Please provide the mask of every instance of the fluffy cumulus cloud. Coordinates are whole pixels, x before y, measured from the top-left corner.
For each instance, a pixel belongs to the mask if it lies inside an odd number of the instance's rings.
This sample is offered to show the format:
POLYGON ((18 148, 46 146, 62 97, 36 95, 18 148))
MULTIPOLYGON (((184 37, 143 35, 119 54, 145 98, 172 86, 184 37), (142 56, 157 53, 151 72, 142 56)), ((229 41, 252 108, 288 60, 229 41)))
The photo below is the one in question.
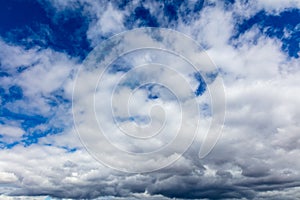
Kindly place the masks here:
POLYGON ((4 16, 0 21, 0 199, 10 199, 199 199, 300 199, 300 193, 300 94, 300 45, 300 3, 296 0, 279 1, 263 0, 246 1, 242 0, 144 1, 39 0, 35 2, 13 0, 0 6, 4 16), (223 82, 226 99, 226 115, 221 135, 211 152, 200 159, 199 150, 209 136, 209 125, 213 123, 214 115, 222 116, 221 109, 222 97, 214 93, 217 83, 223 82), (136 33, 127 34, 123 32, 142 27, 153 27, 166 28, 164 33, 150 29, 137 29, 136 33), (183 40, 173 37, 167 28, 186 35, 183 40), (198 69, 182 58, 183 54, 202 68, 198 69), (198 49, 188 43, 192 39, 204 48, 198 49), (172 49, 182 55, 174 54, 162 49, 172 49), (193 134, 197 124, 199 129, 194 139, 193 134), (160 150, 163 146, 169 144, 169 150, 160 150), (174 133, 181 133, 178 139, 174 138, 174 133), (149 48, 135 50, 142 45, 149 48), (120 36, 106 40, 116 34, 120 36), (103 136, 98 133, 101 128, 103 136))

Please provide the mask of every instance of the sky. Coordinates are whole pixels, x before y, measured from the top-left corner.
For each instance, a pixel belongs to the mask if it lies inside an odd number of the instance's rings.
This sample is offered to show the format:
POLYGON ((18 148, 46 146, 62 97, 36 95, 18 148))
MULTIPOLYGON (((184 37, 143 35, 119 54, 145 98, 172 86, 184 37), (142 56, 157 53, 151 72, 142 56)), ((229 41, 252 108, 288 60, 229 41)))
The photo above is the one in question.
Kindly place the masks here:
POLYGON ((300 0, 217 0, 166 1, 134 0, 114 1, 72 0, 9 0, 0 3, 0 199, 16 200, 31 199, 152 199, 300 199, 300 87, 300 0))

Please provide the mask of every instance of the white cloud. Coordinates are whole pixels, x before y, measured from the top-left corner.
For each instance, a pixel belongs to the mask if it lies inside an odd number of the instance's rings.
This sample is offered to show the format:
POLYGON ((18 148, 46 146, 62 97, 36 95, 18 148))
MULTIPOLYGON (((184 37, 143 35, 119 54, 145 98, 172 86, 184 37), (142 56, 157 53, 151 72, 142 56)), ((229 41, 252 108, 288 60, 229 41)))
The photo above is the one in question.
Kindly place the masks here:
POLYGON ((0 124, 0 135, 2 135, 1 141, 8 143, 12 143, 19 140, 25 132, 24 131, 24 130, 18 127, 8 125, 4 125, 0 124))
POLYGON ((20 137, 24 132, 23 130, 17 127, 2 125, 0 125, 1 129, 1 134, 9 137, 20 137))
POLYGON ((17 181, 18 181, 18 179, 15 175, 14 173, 5 172, 1 172, 0 170, 0 178, 1 176, 0 181, 1 184, 14 183, 17 181))
POLYGON ((104 12, 100 14, 101 13, 97 13, 99 18, 97 21, 91 24, 87 33, 88 38, 92 40, 93 41, 99 41, 98 37, 99 38, 104 35, 111 35, 111 34, 120 32, 124 30, 123 22, 124 18, 124 14, 118 10, 114 9, 111 3, 108 3, 108 4, 104 6, 106 7, 104 12))
POLYGON ((50 49, 46 49, 42 50, 37 48, 26 50, 21 47, 9 45, 1 41, 1 49, 0 56, 5 70, 13 76, 1 78, 2 86, 7 88, 15 84, 21 86, 25 98, 9 106, 14 110, 18 110, 28 108, 27 113, 31 110, 38 110, 42 113, 46 113, 49 112, 50 108, 43 97, 49 96, 51 92, 53 92, 59 89, 64 89, 67 93, 71 93, 70 88, 67 86, 71 79, 72 71, 77 69, 76 61, 70 58, 65 54, 56 52, 50 49), (16 69, 20 67, 28 68, 20 73, 16 69))
POLYGON ((273 14, 278 15, 282 12, 291 9, 295 9, 300 8, 300 2, 297 0, 288 0, 284 1, 278 0, 256 0, 245 2, 247 1, 242 0, 238 0, 234 5, 234 11, 239 17, 248 19, 253 16, 257 13, 261 11, 265 11, 269 14, 273 14))

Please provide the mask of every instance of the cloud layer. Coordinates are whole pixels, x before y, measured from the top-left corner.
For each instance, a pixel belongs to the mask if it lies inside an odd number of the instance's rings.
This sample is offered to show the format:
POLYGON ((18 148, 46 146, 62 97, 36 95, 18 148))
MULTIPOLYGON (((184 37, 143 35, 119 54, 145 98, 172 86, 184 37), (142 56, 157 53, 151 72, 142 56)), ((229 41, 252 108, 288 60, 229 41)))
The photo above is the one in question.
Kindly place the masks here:
MULTIPOLYGON (((189 199, 300 199, 300 163, 297 158, 300 154, 300 112, 299 27, 300 2, 295 0, 281 1, 201 1, 188 1, 180 3, 171 3, 156 1, 112 1, 107 3, 87 0, 40 0, 38 4, 45 14, 44 18, 51 21, 37 21, 38 29, 29 23, 22 27, 7 30, 5 35, 1 28, 0 53, 0 104, 0 197, 4 199, 67 198, 164 199, 174 198, 189 199), (98 162, 86 151, 74 129, 72 110, 72 93, 78 69, 85 67, 83 59, 91 49, 115 34, 134 28, 147 26, 169 28, 186 34, 202 45, 218 69, 215 76, 223 78, 226 97, 226 117, 222 135, 211 153, 203 159, 199 159, 198 154, 203 138, 199 135, 189 149, 174 164, 158 171, 146 173, 126 173, 111 169, 98 162), (29 28, 34 34, 19 35, 29 28), (65 22, 65 29, 59 23, 65 22)), ((133 104, 132 111, 135 117, 147 112, 153 101, 164 104, 171 117, 175 116, 177 107, 172 104, 172 95, 162 88, 147 85, 134 93, 132 98, 133 104)), ((106 89, 136 64, 148 62, 150 58, 146 51, 140 51, 115 61, 111 71, 107 71, 106 89)), ((201 83, 202 79, 183 70, 188 79, 201 110, 200 116, 202 129, 206 129, 211 117, 208 91, 201 83)), ((170 138, 160 138, 159 142, 128 145, 129 141, 113 137, 110 139, 131 151, 152 150, 170 138)), ((117 120, 123 127, 131 129, 132 120, 142 124, 149 121, 145 118, 129 118, 121 113, 124 107, 120 106, 117 120)), ((174 61, 185 70, 184 63, 169 55, 156 52, 157 60, 168 65, 174 61)), ((128 80, 134 80, 134 75, 128 79, 124 79, 115 99, 123 99, 128 93, 128 80)), ((108 117, 110 109, 98 103, 98 117, 108 117)), ((159 160, 153 159, 137 167, 141 168, 159 164, 159 160)), ((155 76, 167 82, 172 72, 155 76)), ((135 165, 124 158, 117 156, 117 162, 135 165)), ((106 95, 107 90, 99 90, 99 102, 106 103, 100 98, 106 95)), ((89 88, 89 79, 81 80, 82 88, 89 88)), ((159 111, 153 119, 163 120, 159 111)), ((209 78, 213 78, 213 73, 208 73, 206 79, 208 86, 209 78)), ((152 73, 144 74, 146 78, 156 74, 154 69, 152 73)), ((161 154, 161 160, 168 159, 169 155, 161 154)), ((84 130, 94 132, 92 128, 82 126, 84 130)), ((184 86, 177 84, 177 90, 184 86)), ((184 87, 181 94, 186 96, 184 87)), ((171 121, 176 124, 176 117, 171 121)))

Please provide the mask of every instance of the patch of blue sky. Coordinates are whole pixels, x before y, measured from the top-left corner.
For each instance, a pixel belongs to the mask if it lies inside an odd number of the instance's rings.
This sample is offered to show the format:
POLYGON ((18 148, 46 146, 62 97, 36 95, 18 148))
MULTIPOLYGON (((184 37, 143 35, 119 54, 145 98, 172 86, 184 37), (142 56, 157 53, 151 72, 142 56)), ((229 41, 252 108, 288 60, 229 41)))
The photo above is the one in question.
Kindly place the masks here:
POLYGON ((1 136, 0 139, 0 149, 11 149, 15 146, 19 144, 19 142, 17 141, 9 143, 7 142, 1 141, 1 136))
POLYGON ((23 91, 21 87, 17 85, 13 85, 8 88, 8 91, 5 89, 1 87, 0 88, 0 92, 1 104, 2 106, 8 102, 14 102, 14 101, 22 99, 23 95, 23 91))
MULTIPOLYGON (((68 153, 73 153, 77 151, 79 149, 75 147, 65 146, 57 146, 57 147, 65 150, 67 154, 68 153)), ((48 146, 55 146, 53 144, 49 143, 44 143, 41 145, 48 146)))
POLYGON ((53 200, 50 196, 47 196, 47 198, 46 196, 44 200, 53 200))
POLYGON ((157 92, 153 93, 155 92, 149 92, 148 95, 148 99, 158 99, 160 96, 161 95, 157 92))
POLYGON ((157 99, 161 100, 162 101, 178 101, 178 99, 174 93, 172 93, 177 91, 172 91, 166 86, 160 84, 154 83, 147 83, 149 84, 142 85, 139 89, 146 91, 147 97, 146 101, 154 101, 157 99))
POLYGON ((47 137, 45 136, 57 134, 63 132, 64 129, 62 128, 55 127, 51 127, 49 128, 45 129, 47 130, 36 129, 32 131, 28 131, 22 136, 22 140, 21 141, 24 146, 30 146, 30 145, 38 143, 40 138, 47 137))
POLYGON ((20 73, 28 69, 30 67, 28 66, 23 66, 25 65, 17 67, 17 72, 20 73))
POLYGON ((121 57, 120 57, 116 60, 109 66, 108 71, 110 73, 124 72, 128 72, 133 67, 125 58, 121 57))
POLYGON ((205 103, 200 105, 199 104, 200 115, 204 117, 211 116, 212 116, 212 112, 211 107, 209 104, 205 103))
POLYGON ((21 143, 26 146, 38 142, 40 137, 44 137, 50 134, 56 134, 61 132, 64 130, 63 128, 66 122, 60 122, 63 120, 58 116, 56 116, 56 112, 59 107, 70 108, 71 104, 70 100, 64 97, 64 90, 58 90, 49 94, 47 98, 43 96, 43 97, 50 106, 51 110, 47 113, 42 114, 36 113, 32 113, 28 112, 28 109, 22 107, 18 108, 20 101, 26 101, 26 97, 23 96, 23 91, 21 87, 17 85, 13 85, 5 89, 0 87, 1 106, 0 109, 0 124, 6 124, 6 122, 13 122, 19 125, 26 133, 23 135, 22 140, 16 142, 10 143, 1 142, 1 148, 12 148, 17 144, 21 143), (47 127, 46 130, 41 130, 38 126, 47 127), (53 122, 53 118, 55 118, 55 122, 53 122), (6 105, 11 104, 8 106, 6 105))
POLYGON ((206 91, 207 87, 207 85, 200 72, 196 72, 195 74, 194 72, 194 77, 198 82, 199 83, 197 88, 195 92, 194 92, 196 96, 200 96, 206 91))
POLYGON ((131 3, 132 3, 132 0, 120 0, 118 1, 112 1, 111 3, 116 7, 121 10, 124 10, 126 7, 127 6, 131 3))
POLYGON ((64 98, 64 96, 58 95, 52 95, 54 96, 44 97, 45 98, 47 103, 49 104, 47 105, 50 105, 52 109, 55 108, 60 105, 63 104, 66 106, 70 107, 71 105, 71 101, 68 99, 64 98))
MULTIPOLYGON (((7 77, 10 76, 9 73, 5 72, 5 71, 0 71, 0 77, 7 77)), ((0 69, 1 70, 1 68, 0 69)), ((1 66, 0 66, 1 67, 1 66)))
POLYGON ((152 16, 149 10, 142 5, 140 5, 129 15, 125 17, 123 22, 126 28, 131 29, 135 27, 136 25, 139 27, 159 27, 159 24, 156 19, 155 16, 152 16))
POLYGON ((193 12, 197 12, 201 11, 204 5, 205 0, 204 2, 204 0, 200 0, 196 1, 193 8, 193 12))
POLYGON ((26 109, 23 110, 23 112, 19 110, 20 111, 12 111, 6 107, 6 103, 14 102, 23 98, 23 91, 21 87, 17 85, 13 85, 8 88, 8 90, 3 89, 5 88, 0 88, 1 105, 0 112, 0 119, 7 120, 11 120, 20 122, 23 129, 28 130, 26 129, 31 128, 37 125, 45 123, 47 120, 47 118, 41 115, 36 115, 24 114, 26 113, 26 109))
POLYGON ((226 9, 230 9, 232 6, 236 1, 237 0, 226 0, 222 1, 224 2, 224 8, 226 9))
MULTIPOLYGON (((131 29, 135 27, 156 27, 175 28, 178 24, 179 17, 185 24, 189 24, 193 18, 199 17, 198 13, 200 12, 205 5, 205 0, 200 0, 196 1, 157 1, 159 8, 156 12, 158 13, 151 13, 149 9, 143 6, 142 4, 135 8, 134 12, 128 15, 124 19, 124 24, 126 28, 131 29), (158 19, 154 14, 161 13, 164 17, 162 21, 158 19)), ((116 7, 123 10, 127 6, 129 7, 130 2, 125 2, 122 4, 118 4, 116 7)))
MULTIPOLYGON (((288 9, 290 10, 285 10, 279 14, 269 14, 263 10, 259 12, 251 18, 243 21, 239 24, 237 24, 236 29, 236 33, 232 39, 234 40, 242 34, 249 30, 255 26, 260 30, 261 34, 264 34, 272 38, 278 38, 282 43, 282 50, 286 52, 290 57, 299 58, 300 47, 299 43, 300 43, 300 9, 288 9)), ((253 42, 256 43, 255 39, 253 42)))
POLYGON ((214 83, 214 81, 217 77, 219 75, 219 71, 218 70, 214 70, 216 71, 206 72, 204 76, 205 76, 205 80, 207 84, 211 84, 213 81, 214 83))
MULTIPOLYGON (((184 23, 188 25, 190 22, 200 17, 199 13, 200 13, 203 8, 207 6, 215 6, 215 3, 203 0, 197 0, 195 1, 162 1, 163 3, 163 12, 164 16, 166 16, 168 23, 175 22, 177 22, 179 18, 184 23)), ((232 5, 232 4, 234 0, 224 0, 224 4, 227 6, 232 5)), ((170 28, 169 25, 168 28, 170 28)))
POLYGON ((151 83, 144 85, 139 89, 143 89, 147 91, 148 95, 147 94, 148 99, 156 99, 160 98, 161 95, 159 89, 162 89, 162 86, 155 84, 149 84, 151 83))
POLYGON ((63 89, 59 89, 55 91, 50 93, 48 96, 43 96, 43 97, 49 105, 53 108, 54 108, 60 105, 65 105, 63 106, 70 107, 71 105, 71 100, 66 97, 65 96, 64 91, 63 89))
POLYGON ((9 90, 9 97, 10 95, 9 99, 13 101, 17 100, 22 99, 23 95, 23 91, 21 87, 17 85, 14 85, 10 87, 9 90))
POLYGON ((120 83, 118 87, 122 88, 123 87, 127 87, 133 90, 140 86, 141 78, 137 76, 132 77, 134 76, 132 76, 121 82, 120 83))
POLYGON ((4 88, 0 87, 0 95, 1 101, 0 102, 2 106, 6 101, 7 97, 6 92, 4 88))
POLYGON ((135 116, 123 117, 118 116, 114 117, 114 120, 119 123, 130 122, 134 122, 140 125, 145 124, 149 124, 151 120, 149 117, 150 116, 142 115, 133 115, 135 116))
POLYGON ((78 149, 74 147, 64 146, 60 147, 65 150, 66 150, 67 153, 73 153, 77 151, 78 149))
POLYGON ((164 8, 163 9, 164 13, 168 20, 168 22, 175 21, 179 20, 178 19, 178 15, 177 11, 178 11, 180 6, 182 2, 183 1, 175 1, 173 2, 167 2, 164 4, 164 8))
POLYGON ((2 118, 7 120, 18 121, 20 122, 22 127, 25 130, 29 130, 27 129, 32 128, 38 125, 43 124, 47 122, 48 118, 45 117, 40 115, 28 115, 26 114, 13 112, 9 110, 6 108, 1 107, 0 110, 0 119, 2 118))
POLYGON ((50 118, 40 115, 30 115, 22 113, 18 112, 20 113, 13 112, 8 109, 4 107, 0 107, 0 120, 4 125, 5 121, 13 121, 19 124, 21 128, 25 131, 25 133, 22 137, 22 139, 15 144, 5 143, 2 142, 2 146, 6 148, 12 147, 16 145, 17 143, 21 143, 25 146, 29 146, 30 145, 38 142, 40 138, 44 137, 48 135, 57 134, 63 132, 64 128, 62 128, 61 124, 57 122, 57 126, 61 126, 56 128, 53 124, 49 124, 50 118), (48 128, 39 128, 40 126, 45 127, 45 126, 48 128))
POLYGON ((39 46, 43 48, 51 48, 58 51, 65 52, 72 56, 84 58, 91 49, 89 42, 86 37, 86 33, 88 26, 90 20, 88 16, 83 16, 80 9, 78 10, 69 10, 59 13, 55 13, 53 8, 45 2, 42 4, 37 1, 27 1, 12 0, 8 1, 2 1, 0 8, 0 35, 6 42, 30 48, 34 46, 39 46))

